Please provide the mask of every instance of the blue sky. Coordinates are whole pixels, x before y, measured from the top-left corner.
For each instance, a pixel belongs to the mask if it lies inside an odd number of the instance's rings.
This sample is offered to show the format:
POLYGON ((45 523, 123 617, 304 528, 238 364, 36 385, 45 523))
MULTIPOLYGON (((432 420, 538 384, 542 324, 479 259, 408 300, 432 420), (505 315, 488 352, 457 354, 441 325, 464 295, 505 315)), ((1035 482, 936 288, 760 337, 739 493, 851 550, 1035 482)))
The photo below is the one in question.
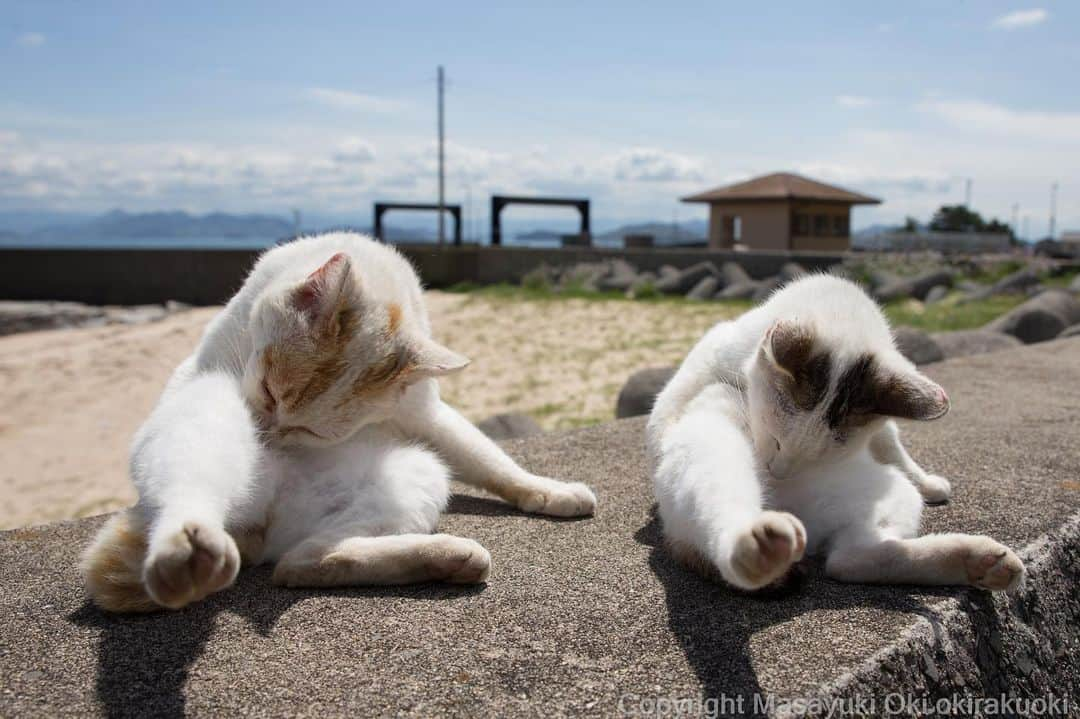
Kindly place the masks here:
POLYGON ((93 211, 114 208, 289 212, 368 215, 372 199, 431 200, 434 196, 435 65, 447 67, 448 197, 462 202, 469 193, 481 217, 490 192, 587 194, 602 221, 702 217, 703 209, 678 203, 679 196, 760 173, 789 169, 883 197, 882 207, 855 210, 855 226, 926 216, 938 205, 963 199, 964 178, 972 178, 975 209, 1008 220, 1016 202, 1035 236, 1046 232, 1051 181, 1059 181, 1059 227, 1080 228, 1080 95, 1074 75, 1080 66, 1080 5, 1073 3, 751 3, 544 3, 512 4, 394 3, 0 2, 0 207, 93 211))

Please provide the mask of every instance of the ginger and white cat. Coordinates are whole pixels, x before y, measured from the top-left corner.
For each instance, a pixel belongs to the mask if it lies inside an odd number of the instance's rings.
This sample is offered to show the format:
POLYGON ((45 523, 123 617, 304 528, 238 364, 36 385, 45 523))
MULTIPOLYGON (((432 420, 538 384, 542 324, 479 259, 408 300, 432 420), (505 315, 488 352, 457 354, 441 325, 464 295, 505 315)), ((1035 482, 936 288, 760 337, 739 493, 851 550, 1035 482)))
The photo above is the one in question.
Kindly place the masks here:
POLYGON ((592 514, 596 498, 586 486, 552 480, 527 472, 440 398, 436 378, 463 368, 468 360, 433 341, 416 272, 394 249, 357 234, 335 233, 301 239, 264 253, 239 292, 207 327, 198 349, 176 369, 155 409, 136 435, 131 452, 131 474, 140 496, 135 507, 111 519, 85 554, 82 571, 94 602, 114 612, 178 608, 231 585, 241 563, 275 562, 273 582, 289 586, 383 585, 422 581, 481 582, 489 575, 490 554, 473 540, 433 532, 448 500, 450 474, 490 491, 525 511, 564 517, 592 514))
POLYGON ((949 411, 948 395, 897 351, 888 325, 878 306, 853 283, 825 275, 812 275, 787 285, 761 306, 732 321, 719 323, 693 348, 672 380, 658 396, 648 424, 648 441, 655 468, 654 486, 666 542, 678 560, 744 590, 757 590, 783 577, 805 552, 826 554, 826 574, 841 581, 876 583, 969 584, 991 590, 1010 590, 1022 580, 1025 567, 1012 551, 987 536, 944 534, 918 536, 923 504, 947 501, 951 485, 943 478, 927 474, 903 449, 894 419, 933 420, 949 411))

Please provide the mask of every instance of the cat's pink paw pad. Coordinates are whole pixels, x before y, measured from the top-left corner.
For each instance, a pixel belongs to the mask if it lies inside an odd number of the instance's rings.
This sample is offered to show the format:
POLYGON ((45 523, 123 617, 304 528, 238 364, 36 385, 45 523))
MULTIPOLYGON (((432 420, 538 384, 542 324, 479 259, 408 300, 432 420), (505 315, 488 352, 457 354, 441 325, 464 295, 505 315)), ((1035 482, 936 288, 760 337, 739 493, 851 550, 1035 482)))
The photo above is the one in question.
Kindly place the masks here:
POLYGON ((768 511, 759 516, 752 526, 739 537, 736 543, 731 562, 736 586, 745 589, 757 589, 772 583, 786 574, 792 565, 804 556, 806 545, 806 533, 801 521, 789 513, 768 511))
POLYGON ((212 527, 201 522, 186 522, 183 527, 152 546, 144 567, 143 577, 148 592, 155 602, 167 608, 178 609, 232 584, 239 569, 240 559, 235 542, 224 529, 212 527))
POLYGON ((1011 591, 1017 588, 1022 582, 1026 573, 1025 567, 1017 555, 1005 546, 988 539, 988 546, 972 554, 965 564, 969 582, 974 586, 991 591, 1011 591))

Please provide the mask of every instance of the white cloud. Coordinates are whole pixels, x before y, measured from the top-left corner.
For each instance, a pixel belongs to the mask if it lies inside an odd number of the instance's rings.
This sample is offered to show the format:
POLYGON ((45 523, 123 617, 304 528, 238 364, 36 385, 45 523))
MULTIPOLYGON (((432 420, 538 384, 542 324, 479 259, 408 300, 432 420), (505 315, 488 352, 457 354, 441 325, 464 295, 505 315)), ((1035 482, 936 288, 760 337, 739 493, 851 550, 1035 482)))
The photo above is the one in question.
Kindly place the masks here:
POLYGON ((883 170, 875 164, 857 164, 810 163, 797 166, 797 171, 802 174, 846 187, 851 190, 886 195, 918 195, 922 194, 937 195, 949 192, 952 188, 953 178, 941 171, 924 168, 901 167, 883 170))
POLYGON ((344 163, 360 164, 373 162, 376 157, 374 146, 369 142, 360 138, 351 137, 342 141, 334 154, 334 158, 337 162, 344 163))
POLYGON ((614 168, 615 179, 626 181, 666 183, 670 182, 701 181, 703 176, 702 163, 698 160, 656 148, 636 147, 621 151, 611 158, 614 168))
POLYGON ((1018 110, 977 100, 931 100, 919 104, 917 108, 941 118, 959 128, 1015 137, 1030 142, 1080 142, 1080 112, 1052 112, 1033 110, 1018 110))
POLYGON ((840 95, 836 97, 836 101, 840 106, 850 108, 864 108, 872 105, 876 102, 871 98, 863 96, 849 95, 840 95))
POLYGON ((24 32, 16 38, 16 42, 19 46, 29 48, 34 48, 42 46, 45 42, 45 37, 43 34, 36 32, 24 32))
POLYGON ((1034 9, 1020 10, 1008 13, 995 18, 991 24, 992 27, 1005 30, 1011 30, 1033 26, 1043 23, 1048 17, 1046 9, 1036 8, 1034 9))
POLYGON ((384 114, 397 112, 405 107, 404 103, 396 100, 344 90, 329 88, 316 87, 307 89, 306 96, 310 99, 322 104, 336 109, 384 114))

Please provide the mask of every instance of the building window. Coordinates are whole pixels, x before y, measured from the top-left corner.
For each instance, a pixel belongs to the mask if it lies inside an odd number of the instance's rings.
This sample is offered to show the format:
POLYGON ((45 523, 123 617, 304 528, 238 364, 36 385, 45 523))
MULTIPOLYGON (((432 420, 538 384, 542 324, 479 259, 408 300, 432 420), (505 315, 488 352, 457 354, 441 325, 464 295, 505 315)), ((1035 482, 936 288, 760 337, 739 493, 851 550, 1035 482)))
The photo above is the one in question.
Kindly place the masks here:
POLYGON ((829 232, 830 219, 828 215, 814 215, 814 236, 827 236, 829 232))
POLYGON ((810 236, 810 216, 803 213, 796 213, 793 217, 793 235, 798 236, 810 236))
POLYGON ((849 235, 849 218, 845 215, 837 215, 833 217, 833 234, 836 236, 844 237, 849 235))

